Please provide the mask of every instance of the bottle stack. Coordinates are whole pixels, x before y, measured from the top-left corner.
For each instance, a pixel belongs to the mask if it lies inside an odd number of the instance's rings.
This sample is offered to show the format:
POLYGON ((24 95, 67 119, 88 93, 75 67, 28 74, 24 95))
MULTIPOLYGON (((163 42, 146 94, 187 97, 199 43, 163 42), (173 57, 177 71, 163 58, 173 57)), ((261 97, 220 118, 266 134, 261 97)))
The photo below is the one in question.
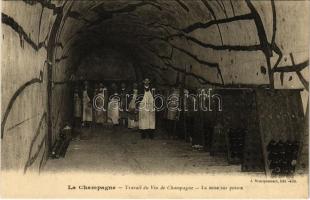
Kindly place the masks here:
POLYGON ((227 153, 227 142, 225 141, 226 137, 225 130, 222 124, 220 123, 218 123, 214 128, 213 130, 210 149, 210 154, 211 156, 222 155, 226 155, 227 153))
POLYGON ((268 153, 269 169, 271 170, 271 174, 275 176, 286 176, 293 175, 294 173, 297 160, 299 146, 299 142, 297 141, 292 141, 288 140, 284 143, 281 139, 277 142, 273 140, 271 140, 268 145, 267 148, 268 153))
POLYGON ((239 129, 230 129, 229 133, 228 131, 228 136, 229 154, 229 162, 231 163, 236 163, 234 164, 241 163, 241 162, 243 158, 244 143, 245 139, 246 130, 241 128, 237 128, 239 129))
POLYGON ((63 132, 62 131, 59 135, 59 137, 56 141, 52 149, 50 157, 54 159, 59 159, 61 157, 65 157, 66 152, 68 147, 71 140, 71 137, 63 132))

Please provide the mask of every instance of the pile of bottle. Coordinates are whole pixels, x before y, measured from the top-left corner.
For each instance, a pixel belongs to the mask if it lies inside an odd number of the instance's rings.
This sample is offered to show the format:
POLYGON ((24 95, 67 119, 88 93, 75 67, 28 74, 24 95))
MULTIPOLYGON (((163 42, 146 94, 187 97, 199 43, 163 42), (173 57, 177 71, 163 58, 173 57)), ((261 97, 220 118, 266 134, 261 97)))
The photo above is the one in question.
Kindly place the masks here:
POLYGON ((294 174, 296 163, 297 163, 297 159, 299 147, 299 142, 297 141, 292 141, 288 140, 284 143, 281 139, 277 142, 273 140, 271 140, 268 145, 267 147, 269 164, 269 169, 271 170, 271 174, 277 176, 277 175, 281 176, 281 175, 285 176, 294 174))
POLYGON ((246 130, 244 129, 239 128, 237 129, 230 129, 230 131, 228 133, 229 145, 230 155, 231 159, 236 159, 240 161, 241 161, 243 157, 243 153, 245 137, 246 130))
POLYGON ((71 140, 65 133, 61 132, 59 135, 59 138, 57 138, 55 143, 52 149, 50 157, 54 159, 57 159, 61 157, 65 157, 66 152, 68 147, 71 140))

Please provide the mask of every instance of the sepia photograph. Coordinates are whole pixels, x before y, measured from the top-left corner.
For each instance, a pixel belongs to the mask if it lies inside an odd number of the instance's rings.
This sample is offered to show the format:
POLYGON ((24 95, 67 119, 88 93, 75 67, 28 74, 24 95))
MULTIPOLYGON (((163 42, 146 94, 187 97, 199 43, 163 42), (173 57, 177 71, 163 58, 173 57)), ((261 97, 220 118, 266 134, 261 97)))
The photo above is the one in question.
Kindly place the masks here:
POLYGON ((1 0, 1 146, 0 197, 5 198, 177 198, 309 198, 309 93, 310 1, 306 0, 71 0, 1 0))

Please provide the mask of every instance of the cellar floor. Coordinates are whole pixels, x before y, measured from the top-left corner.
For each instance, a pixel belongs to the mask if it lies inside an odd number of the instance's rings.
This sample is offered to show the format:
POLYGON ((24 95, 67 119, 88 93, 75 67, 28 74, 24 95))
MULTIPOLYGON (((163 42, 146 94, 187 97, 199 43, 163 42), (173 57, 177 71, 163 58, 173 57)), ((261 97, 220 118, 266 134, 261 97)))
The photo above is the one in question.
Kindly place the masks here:
POLYGON ((65 172, 72 171, 95 172, 122 173, 120 174, 135 173, 140 174, 151 173, 156 174, 161 173, 176 173, 180 174, 197 173, 237 173, 241 172, 241 165, 229 165, 224 157, 215 156, 215 157, 210 156, 208 152, 198 151, 194 151, 189 144, 179 140, 171 140, 163 139, 158 133, 154 140, 146 139, 142 140, 138 131, 131 130, 119 127, 107 128, 98 127, 91 130, 83 130, 88 132, 89 138, 85 140, 75 140, 70 143, 65 158, 55 159, 49 159, 44 168, 43 172, 65 172))

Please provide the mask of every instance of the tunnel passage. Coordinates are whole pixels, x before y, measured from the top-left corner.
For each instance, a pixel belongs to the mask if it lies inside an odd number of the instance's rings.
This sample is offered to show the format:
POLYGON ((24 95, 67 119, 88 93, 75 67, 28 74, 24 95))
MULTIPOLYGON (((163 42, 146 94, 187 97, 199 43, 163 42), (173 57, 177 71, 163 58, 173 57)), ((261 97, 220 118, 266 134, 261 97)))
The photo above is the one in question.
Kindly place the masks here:
POLYGON ((1 125, 2 169, 20 169, 25 172, 29 169, 39 170, 47 158, 48 152, 64 123, 70 119, 72 115, 72 98, 72 82, 82 79, 113 79, 120 75, 125 79, 139 81, 148 76, 159 87, 169 87, 181 80, 187 88, 194 89, 198 87, 209 88, 254 88, 259 87, 281 89, 304 89, 301 93, 305 113, 308 102, 308 69, 309 19, 307 9, 310 3, 306 1, 264 1, 200 0, 194 1, 180 0, 166 1, 162 0, 150 1, 146 0, 126 1, 122 0, 108 1, 76 1, 25 0, 21 1, 3 1, 2 20, 2 42, 3 46, 2 73, 2 114, 1 125))

